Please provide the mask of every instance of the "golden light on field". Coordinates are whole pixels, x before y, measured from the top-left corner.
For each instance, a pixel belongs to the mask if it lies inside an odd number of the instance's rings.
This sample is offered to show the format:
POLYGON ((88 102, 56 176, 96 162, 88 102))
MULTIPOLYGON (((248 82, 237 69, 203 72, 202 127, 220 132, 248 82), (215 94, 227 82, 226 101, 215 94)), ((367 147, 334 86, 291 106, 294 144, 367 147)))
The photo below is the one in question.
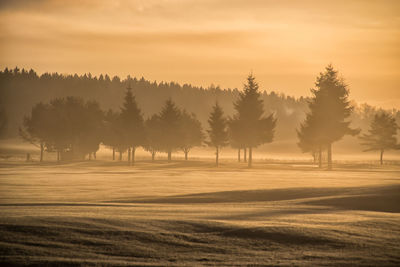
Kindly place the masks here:
POLYGON ((400 107, 400 1, 243 1, 235 0, 207 1, 183 0, 145 1, 60 1, 54 0, 20 1, 2 1, 0 5, 0 68, 15 66, 33 68, 39 72, 54 71, 65 73, 105 73, 121 75, 144 76, 151 80, 162 80, 206 86, 212 83, 227 87, 241 87, 245 77, 251 69, 257 76, 263 89, 274 90, 297 96, 308 95, 317 73, 330 62, 338 68, 351 86, 351 97, 360 102, 364 101, 387 108, 400 107))

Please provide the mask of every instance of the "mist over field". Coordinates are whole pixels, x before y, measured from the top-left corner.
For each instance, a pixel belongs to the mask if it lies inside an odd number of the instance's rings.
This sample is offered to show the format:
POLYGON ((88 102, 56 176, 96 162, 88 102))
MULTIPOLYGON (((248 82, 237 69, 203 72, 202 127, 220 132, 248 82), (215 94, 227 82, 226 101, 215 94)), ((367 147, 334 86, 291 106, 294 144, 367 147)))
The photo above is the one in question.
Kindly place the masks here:
POLYGON ((128 166, 119 166, 107 161, 40 165, 2 162, 0 181, 0 240, 1 262, 10 264, 26 265, 151 265, 294 265, 375 265, 396 265, 400 264, 399 236, 400 230, 399 203, 400 199, 399 166, 380 167, 362 164, 348 164, 337 166, 333 172, 320 171, 308 163, 299 164, 256 164, 252 169, 228 160, 223 160, 217 170, 210 161, 194 161, 187 162, 179 161, 172 163, 143 161, 133 168, 128 166))
POLYGON ((216 1, 174 0, 89 0, 71 1, 49 0, 0 0, 0 266, 400 266, 400 19, 400 2, 395 0, 365 1, 220 0, 216 1))

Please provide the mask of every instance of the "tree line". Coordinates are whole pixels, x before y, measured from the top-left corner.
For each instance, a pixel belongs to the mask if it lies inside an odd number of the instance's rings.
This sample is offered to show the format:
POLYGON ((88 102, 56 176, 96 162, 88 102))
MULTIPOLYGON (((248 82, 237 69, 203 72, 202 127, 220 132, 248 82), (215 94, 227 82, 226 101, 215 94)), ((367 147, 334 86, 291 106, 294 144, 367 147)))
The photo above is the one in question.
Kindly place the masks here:
MULTIPOLYGON (((208 126, 205 135, 200 121, 195 114, 177 106, 171 99, 165 101, 160 111, 145 119, 130 86, 126 90, 123 104, 119 111, 110 110, 103 112, 96 101, 86 101, 76 97, 56 98, 47 103, 38 103, 32 108, 31 115, 24 118, 23 125, 19 130, 20 136, 41 148, 41 159, 44 151, 56 151, 59 159, 94 157, 101 143, 113 149, 113 160, 117 152, 122 159, 122 153, 128 153, 128 163, 134 165, 136 148, 141 147, 151 153, 153 161, 157 152, 167 153, 170 162, 172 152, 180 150, 185 153, 185 160, 192 148, 204 144, 215 148, 217 166, 221 148, 228 145, 238 150, 238 161, 242 150, 250 168, 252 165, 253 149, 263 144, 272 142, 277 124, 276 114, 265 112, 265 103, 255 78, 252 74, 247 77, 243 90, 239 92, 233 104, 234 115, 226 116, 222 107, 217 101, 208 115, 208 126)), ((360 129, 350 127, 354 107, 348 99, 349 93, 348 87, 330 64, 317 78, 315 88, 311 90, 313 95, 308 101, 308 112, 297 130, 298 144, 303 152, 312 154, 315 160, 322 167, 322 152, 327 152, 327 167, 332 169, 332 144, 347 135, 359 135, 360 129)), ((390 149, 398 149, 396 137, 398 128, 395 118, 390 113, 378 112, 375 116, 368 133, 359 136, 366 150, 380 150, 382 163, 383 151, 390 149)))
MULTIPOLYGON (((32 107, 39 102, 49 102, 53 99, 74 96, 80 97, 86 100, 96 100, 104 110, 119 109, 127 87, 130 86, 146 118, 158 112, 160 108, 169 97, 180 107, 191 113, 195 113, 202 125, 207 125, 210 110, 217 100, 227 116, 232 117, 236 112, 232 103, 236 101, 241 90, 234 88, 223 88, 213 85, 206 87, 201 87, 173 82, 159 82, 128 76, 124 78, 102 74, 96 76, 89 73, 81 75, 73 74, 62 74, 55 72, 38 74, 33 70, 27 70, 16 67, 12 69, 6 68, 0 71, 0 138, 13 138, 18 136, 18 129, 24 116, 31 112, 32 107)), ((309 111, 308 102, 311 97, 294 97, 275 92, 272 87, 260 90, 266 113, 274 113, 275 118, 279 121, 275 129, 275 135, 274 144, 268 148, 272 151, 295 153, 297 138, 296 130, 305 118, 305 114, 309 111)), ((363 131, 367 131, 370 123, 376 113, 384 111, 367 104, 359 104, 352 102, 353 110, 350 117, 353 128, 359 128, 363 131)), ((336 146, 340 149, 345 148, 354 152, 359 151, 360 147, 353 137, 347 137, 336 146)), ((393 115, 398 123, 400 122, 400 110, 383 110, 393 115)), ((266 146, 260 149, 265 150, 266 146)))
POLYGON ((21 138, 40 147, 40 161, 42 161, 44 151, 57 152, 57 160, 80 159, 94 157, 101 143, 113 150, 113 159, 117 158, 114 154, 119 153, 119 160, 122 160, 122 154, 127 152, 129 165, 135 164, 135 152, 138 147, 142 147, 151 154, 153 161, 157 152, 167 153, 170 162, 172 152, 180 150, 184 153, 186 161, 191 149, 204 143, 216 149, 216 165, 218 165, 219 153, 221 148, 230 144, 238 149, 245 149, 249 151, 248 166, 252 166, 252 148, 272 141, 276 121, 272 114, 264 118, 264 110, 258 85, 251 74, 243 91, 239 94, 239 98, 235 103, 236 115, 231 118, 226 117, 221 107, 217 102, 210 113, 209 120, 208 138, 207 141, 201 123, 194 113, 190 113, 179 107, 170 99, 165 102, 160 111, 145 120, 142 112, 132 92, 131 87, 127 87, 122 107, 117 111, 110 110, 103 112, 96 101, 86 101, 76 97, 56 98, 47 103, 39 103, 34 106, 30 115, 24 118, 23 125, 19 130, 21 138))

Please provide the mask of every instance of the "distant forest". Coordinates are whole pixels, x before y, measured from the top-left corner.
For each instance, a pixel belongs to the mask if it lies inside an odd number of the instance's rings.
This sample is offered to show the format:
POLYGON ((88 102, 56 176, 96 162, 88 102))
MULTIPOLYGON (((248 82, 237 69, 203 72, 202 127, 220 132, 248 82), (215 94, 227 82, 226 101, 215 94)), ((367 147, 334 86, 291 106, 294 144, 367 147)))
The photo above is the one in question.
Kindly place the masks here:
MULTIPOLYGON (((138 78, 129 76, 123 79, 117 76, 112 77, 105 75, 94 76, 89 73, 82 75, 68 75, 56 73, 44 73, 39 75, 33 70, 20 69, 16 67, 12 69, 5 69, 0 72, 0 107, 2 130, 2 138, 13 138, 18 136, 18 129, 21 125, 24 117, 30 114, 32 107, 39 102, 47 102, 57 97, 76 96, 88 100, 96 100, 103 110, 113 109, 119 111, 127 88, 129 85, 146 119, 158 112, 167 99, 171 98, 179 107, 195 114, 202 124, 204 129, 207 128, 207 121, 210 111, 217 100, 227 116, 234 115, 234 108, 233 104, 239 96, 240 89, 225 89, 212 85, 206 88, 172 82, 163 82, 149 81, 142 77, 138 78)), ((297 140, 296 130, 304 119, 308 108, 308 98, 304 97, 297 98, 265 89, 261 85, 262 98, 264 102, 264 109, 267 114, 273 113, 278 122, 275 131, 275 142, 289 142, 295 144, 297 140)), ((367 104, 358 105, 352 102, 355 108, 351 116, 352 126, 359 128, 364 131, 368 128, 373 118, 379 109, 367 104)), ((386 110, 395 117, 397 122, 400 122, 400 110, 386 110)), ((350 86, 350 94, 351 99, 351 84, 350 86)))

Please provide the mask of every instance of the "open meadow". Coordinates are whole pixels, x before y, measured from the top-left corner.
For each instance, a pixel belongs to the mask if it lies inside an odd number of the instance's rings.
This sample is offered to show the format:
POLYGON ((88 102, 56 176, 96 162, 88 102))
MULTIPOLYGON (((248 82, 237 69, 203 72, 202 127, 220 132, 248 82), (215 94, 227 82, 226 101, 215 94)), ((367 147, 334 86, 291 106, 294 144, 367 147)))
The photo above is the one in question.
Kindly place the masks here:
POLYGON ((342 265, 400 265, 400 165, 337 164, 333 171, 320 170, 308 163, 255 163, 252 169, 231 160, 223 160, 219 168, 214 168, 213 161, 209 160, 164 162, 139 161, 134 167, 121 163, 101 160, 58 164, 52 163, 27 163, 3 160, 0 165, 0 263, 10 265, 120 265, 160 266, 237 265, 342 265))

